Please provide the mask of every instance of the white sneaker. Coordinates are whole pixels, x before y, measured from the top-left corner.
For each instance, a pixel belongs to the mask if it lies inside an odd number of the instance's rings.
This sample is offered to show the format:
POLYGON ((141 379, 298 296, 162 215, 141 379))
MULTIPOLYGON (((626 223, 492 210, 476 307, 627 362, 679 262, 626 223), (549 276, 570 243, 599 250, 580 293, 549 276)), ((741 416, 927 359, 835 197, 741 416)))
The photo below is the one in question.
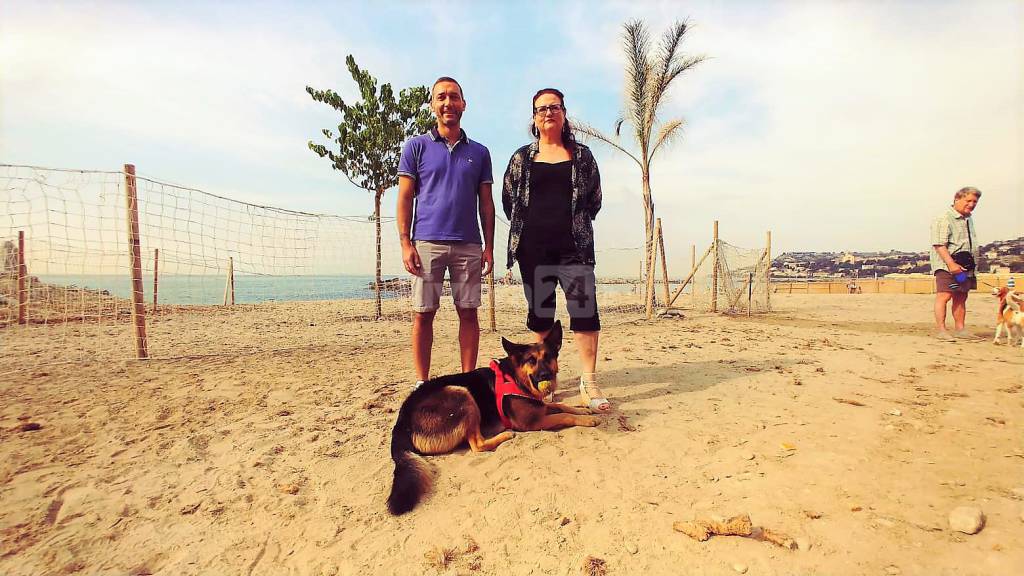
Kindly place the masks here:
POLYGON ((413 384, 411 386, 411 391, 414 391, 424 384, 424 380, 418 380, 413 384))

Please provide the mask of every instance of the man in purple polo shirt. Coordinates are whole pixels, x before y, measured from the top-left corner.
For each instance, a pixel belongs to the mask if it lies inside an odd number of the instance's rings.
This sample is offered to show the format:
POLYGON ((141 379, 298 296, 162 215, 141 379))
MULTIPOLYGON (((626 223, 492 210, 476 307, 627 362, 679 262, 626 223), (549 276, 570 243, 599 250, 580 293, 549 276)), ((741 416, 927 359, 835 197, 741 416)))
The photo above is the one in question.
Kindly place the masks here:
POLYGON ((491 159, 487 147, 469 139, 461 128, 461 118, 466 106, 461 87, 453 78, 441 77, 433 85, 430 105, 438 124, 428 133, 410 139, 403 147, 398 171, 399 181, 397 220, 405 267, 413 276, 413 303, 415 312, 412 333, 413 359, 419 383, 429 378, 434 316, 439 306, 445 270, 449 270, 453 297, 460 321, 459 333, 460 355, 463 372, 476 369, 480 333, 477 312, 480 303, 481 277, 489 272, 493 265, 494 204, 491 193, 492 183, 491 159), (478 218, 483 230, 482 246, 478 218))

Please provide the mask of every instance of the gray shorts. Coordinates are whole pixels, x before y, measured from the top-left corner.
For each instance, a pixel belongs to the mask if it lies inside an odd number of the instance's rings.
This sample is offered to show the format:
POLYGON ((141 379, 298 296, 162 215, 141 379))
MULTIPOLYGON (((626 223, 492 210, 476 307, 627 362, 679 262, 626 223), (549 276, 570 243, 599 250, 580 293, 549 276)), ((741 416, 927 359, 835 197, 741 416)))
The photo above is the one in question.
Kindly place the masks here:
POLYGON ((449 273, 454 304, 458 308, 479 308, 481 300, 482 248, 480 244, 448 241, 415 241, 415 247, 420 258, 422 269, 422 276, 414 276, 412 287, 413 309, 418 312, 429 312, 438 310, 446 269, 449 273))

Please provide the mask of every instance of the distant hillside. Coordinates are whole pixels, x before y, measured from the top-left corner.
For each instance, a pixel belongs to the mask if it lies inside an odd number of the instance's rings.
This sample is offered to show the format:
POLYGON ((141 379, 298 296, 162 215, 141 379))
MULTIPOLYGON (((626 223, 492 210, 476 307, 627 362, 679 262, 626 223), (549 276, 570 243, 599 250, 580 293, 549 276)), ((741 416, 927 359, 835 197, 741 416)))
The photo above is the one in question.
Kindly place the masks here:
MULTIPOLYGON (((804 278, 806 277, 855 276, 862 277, 895 273, 930 273, 929 252, 903 252, 892 250, 887 252, 786 252, 774 259, 772 265, 772 276, 804 278)), ((1024 236, 1014 239, 997 241, 981 246, 979 270, 985 272, 997 272, 1007 270, 1011 273, 1024 273, 1024 236)))

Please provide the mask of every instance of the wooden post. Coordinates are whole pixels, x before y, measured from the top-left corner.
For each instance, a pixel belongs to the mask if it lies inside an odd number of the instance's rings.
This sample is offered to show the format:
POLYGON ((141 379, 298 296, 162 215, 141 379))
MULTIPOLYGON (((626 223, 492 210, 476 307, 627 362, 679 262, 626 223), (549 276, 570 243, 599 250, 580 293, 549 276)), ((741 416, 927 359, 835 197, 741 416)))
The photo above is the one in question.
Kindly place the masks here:
POLYGON ((667 271, 666 257, 664 243, 663 230, 660 218, 657 218, 656 230, 658 241, 658 246, 661 256, 661 263, 663 283, 664 302, 667 309, 668 306, 668 301, 670 293, 669 284, 669 277, 667 271))
POLYGON ((27 322, 28 310, 28 292, 26 287, 27 277, 27 269, 25 257, 25 250, 24 231, 18 231, 17 277, 18 319, 18 324, 24 324, 27 322))
MULTIPOLYGON (((696 254, 696 245, 691 243, 691 277, 695 275, 697 267, 696 254)), ((695 305, 696 301, 697 291, 696 289, 697 287, 695 282, 691 290, 691 300, 695 305)))
POLYGON ((771 271, 772 265, 771 246, 772 234, 769 229, 766 234, 766 310, 771 311, 770 301, 771 287, 771 271))
POLYGON ((717 312, 718 285, 719 263, 719 252, 718 221, 715 219, 713 226, 713 249, 714 253, 712 275, 711 312, 717 312))
POLYGON ((154 249, 154 265, 153 288, 153 304, 152 311, 154 315, 156 314, 158 305, 158 279, 159 253, 159 249, 154 249))
POLYGON ((142 278, 141 253, 139 226, 137 190, 135 172, 135 165, 125 163, 124 168, 126 183, 126 204, 131 270, 132 294, 132 316, 135 336, 134 340, 136 359, 148 359, 143 283, 142 278))
POLYGON ((491 268, 488 274, 489 298, 489 325, 491 332, 496 332, 495 292, 495 283, 493 265, 492 263, 491 268))
POLYGON ((750 317, 751 315, 752 302, 753 280, 753 274, 752 272, 748 274, 748 297, 747 316, 750 317))
POLYGON ((234 306, 235 302, 234 279, 233 272, 233 257, 229 257, 229 263, 227 273, 224 296, 223 305, 228 305, 229 303, 234 306))

